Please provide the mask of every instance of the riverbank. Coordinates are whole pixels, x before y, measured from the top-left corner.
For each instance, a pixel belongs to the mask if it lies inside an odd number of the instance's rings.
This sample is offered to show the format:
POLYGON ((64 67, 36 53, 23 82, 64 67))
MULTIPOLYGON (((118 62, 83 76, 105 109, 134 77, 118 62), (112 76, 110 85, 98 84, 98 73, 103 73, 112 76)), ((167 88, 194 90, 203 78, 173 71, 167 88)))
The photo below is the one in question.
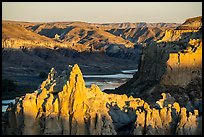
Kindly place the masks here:
MULTIPOLYGON (((109 74, 103 75, 99 74, 91 75, 84 75, 83 77, 85 81, 86 87, 90 87, 92 83, 93 84, 96 84, 102 91, 108 89, 114 89, 118 87, 126 82, 131 78, 133 77, 135 71, 136 73, 137 69, 132 69, 130 70, 121 70, 121 72, 116 74, 109 74)), ((27 92, 17 92, 14 94, 10 94, 10 96, 2 96, 2 112, 6 111, 6 107, 7 108, 9 103, 12 102, 14 103, 15 98, 21 96, 25 95, 25 93, 32 93, 35 89, 36 91, 37 87, 33 90, 28 90, 27 88, 27 92)))

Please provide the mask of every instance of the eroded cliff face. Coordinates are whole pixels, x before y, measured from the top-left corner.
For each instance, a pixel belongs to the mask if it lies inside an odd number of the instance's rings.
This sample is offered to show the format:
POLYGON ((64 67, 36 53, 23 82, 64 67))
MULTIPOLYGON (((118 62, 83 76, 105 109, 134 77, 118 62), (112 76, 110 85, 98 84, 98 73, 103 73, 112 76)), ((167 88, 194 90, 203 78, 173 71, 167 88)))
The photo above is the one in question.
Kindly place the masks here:
POLYGON ((188 37, 192 37, 194 33, 200 31, 198 30, 166 30, 165 33, 164 37, 160 40, 157 41, 160 42, 169 42, 183 40, 181 41, 187 42, 189 40, 188 37))
POLYGON ((127 95, 107 94, 102 92, 97 85, 93 85, 89 88, 85 88, 85 83, 81 72, 77 64, 73 66, 71 73, 69 68, 60 75, 52 68, 48 76, 48 77, 36 91, 16 99, 15 104, 11 104, 4 115, 2 128, 3 134, 26 135, 95 135, 105 135, 128 134, 139 135, 137 134, 154 135, 179 134, 201 134, 202 118, 199 114, 198 109, 191 112, 186 111, 186 108, 181 108, 180 106, 170 94, 163 93, 162 98, 155 103, 153 108, 150 105, 140 98, 127 97, 127 95))
POLYGON ((161 82, 161 84, 166 85, 172 85, 185 87, 186 86, 194 79, 200 75, 201 77, 202 65, 202 41, 198 39, 191 39, 188 44, 193 46, 189 46, 188 49, 187 49, 182 52, 174 53, 170 53, 169 58, 167 62, 167 70, 165 74, 166 75, 163 75, 161 82))
POLYGON ((189 30, 197 30, 201 29, 202 25, 202 16, 197 16, 199 17, 195 17, 187 19, 186 20, 183 24, 177 27, 176 29, 189 30))
POLYGON ((166 63, 169 58, 169 52, 166 47, 165 49, 163 46, 157 46, 156 43, 151 43, 151 44, 143 48, 143 51, 141 57, 140 63, 138 67, 138 72, 135 73, 132 79, 127 82, 119 87, 114 92, 121 94, 125 94, 132 95, 136 97, 142 97, 139 95, 141 95, 149 90, 151 90, 151 88, 160 82, 161 78, 164 74, 166 70, 166 63))
POLYGON ((180 25, 175 29, 170 29, 165 31, 165 33, 164 37, 160 40, 157 42, 168 42, 177 41, 188 42, 189 40, 189 38, 194 39, 201 34, 195 32, 200 32, 198 31, 202 30, 202 16, 198 16, 200 17, 191 18, 187 19, 184 23, 180 25))
POLYGON ((202 58, 202 34, 201 30, 172 30, 172 33, 166 35, 163 40, 158 42, 152 43, 144 47, 138 71, 134 74, 133 78, 113 91, 104 91, 110 93, 126 94, 129 96, 144 98, 145 101, 151 104, 159 99, 161 93, 165 91, 169 92, 179 103, 182 107, 186 107, 189 112, 196 108, 202 111, 200 107, 202 104, 202 58))
MULTIPOLYGON (((9 38, 5 38, 7 39, 2 39, 2 48, 5 49, 3 48, 8 49, 17 49, 30 48, 28 49, 33 48, 48 48, 53 49, 55 47, 66 47, 68 46, 67 45, 55 42, 50 40, 48 41, 43 41, 37 40, 39 41, 27 40, 23 39, 9 38)), ((67 48, 71 49, 71 47, 69 47, 67 48)))

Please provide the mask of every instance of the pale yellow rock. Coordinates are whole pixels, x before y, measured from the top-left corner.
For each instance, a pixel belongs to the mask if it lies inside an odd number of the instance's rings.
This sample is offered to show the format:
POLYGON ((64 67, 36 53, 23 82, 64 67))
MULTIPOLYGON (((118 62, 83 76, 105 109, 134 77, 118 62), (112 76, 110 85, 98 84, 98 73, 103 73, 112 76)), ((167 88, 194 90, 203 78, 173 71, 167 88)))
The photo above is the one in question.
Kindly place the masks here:
POLYGON ((178 102, 176 102, 174 103, 172 109, 173 107, 176 111, 178 115, 180 112, 180 106, 178 102))
POLYGON ((51 94, 49 94, 49 96, 45 103, 45 107, 46 115, 48 115, 52 113, 54 111, 52 101, 53 103, 54 96, 51 94))
POLYGON ((172 124, 171 108, 170 108, 165 107, 161 109, 160 112, 160 116, 162 123, 162 127, 163 125, 164 131, 165 133, 163 134, 168 135, 172 134, 171 133, 171 127, 170 127, 172 124))
POLYGON ((53 112, 57 114, 59 113, 59 105, 58 98, 56 98, 53 104, 53 112))
POLYGON ((138 110, 136 110, 137 119, 136 120, 135 124, 134 135, 142 135, 144 131, 145 123, 145 112, 141 112, 138 110))
POLYGON ((38 109, 42 110, 42 105, 44 102, 45 98, 47 98, 48 90, 47 92, 46 88, 43 88, 41 92, 41 94, 40 92, 37 98, 37 109, 40 110, 38 109))
MULTIPOLYGON (((120 128, 122 128, 131 122, 135 124, 133 134, 137 135, 141 135, 145 133, 148 135, 156 135, 171 134, 171 127, 174 122, 178 115, 180 118, 176 134, 196 134, 196 131, 200 131, 201 125, 197 110, 194 111, 194 115, 191 114, 187 119, 185 107, 180 110, 180 105, 176 102, 172 103, 174 101, 169 94, 163 93, 163 99, 160 100, 162 108, 160 111, 155 108, 150 108, 150 104, 139 98, 127 97, 127 95, 107 94, 102 92, 97 85, 93 85, 89 88, 86 88, 82 73, 77 65, 74 65, 70 74, 70 79, 66 82, 59 82, 51 72, 47 83, 43 83, 40 89, 31 94, 27 94, 23 97, 16 100, 16 106, 9 108, 9 122, 7 128, 7 134, 25 134, 29 135, 33 134, 50 135, 58 134, 69 135, 116 135, 120 128), (59 86, 60 91, 57 94, 53 92, 55 86, 59 86), (173 109, 177 114, 172 117, 173 109), (15 126, 11 125, 15 122, 15 126), (21 128, 23 124, 25 128, 21 128), (16 131, 18 127, 19 131, 16 131), (62 85, 55 85, 60 84, 62 85)), ((64 80, 67 76, 63 76, 64 80)))
POLYGON ((187 119, 186 108, 182 107, 181 109, 180 116, 180 120, 178 124, 177 133, 181 135, 184 135, 185 133, 184 125, 187 123, 187 119))
POLYGON ((45 120, 45 128, 43 134, 46 135, 52 135, 61 134, 62 130, 62 127, 60 126, 59 117, 58 119, 59 112, 58 103, 58 99, 56 98, 54 102, 54 97, 52 93, 49 93, 47 98, 44 106, 45 108, 45 114, 44 112, 45 120))
POLYGON ((194 71, 198 71, 202 69, 202 41, 198 40, 194 40, 193 43, 190 39, 190 44, 195 44, 193 49, 189 47, 190 48, 188 52, 186 53, 180 53, 182 52, 176 53, 170 53, 169 58, 167 62, 167 69, 166 73, 162 76, 161 84, 166 85, 172 85, 176 86, 177 85, 185 87, 188 83, 194 79, 198 75, 195 73, 191 73, 194 71))
POLYGON ((180 115, 181 119, 179 123, 180 128, 181 127, 185 126, 184 125, 187 121, 187 119, 186 108, 182 107, 181 110, 181 111, 180 115))
POLYGON ((24 124, 23 135, 35 135, 40 134, 40 128, 38 119, 36 119, 38 112, 36 101, 36 96, 32 94, 26 94, 26 95, 23 100, 22 103, 24 119, 24 124))
POLYGON ((160 40, 156 42, 159 42, 157 43, 162 42, 166 42, 177 41, 182 38, 181 37, 181 36, 183 33, 192 32, 198 32, 198 30, 166 30, 165 33, 164 37, 160 40))

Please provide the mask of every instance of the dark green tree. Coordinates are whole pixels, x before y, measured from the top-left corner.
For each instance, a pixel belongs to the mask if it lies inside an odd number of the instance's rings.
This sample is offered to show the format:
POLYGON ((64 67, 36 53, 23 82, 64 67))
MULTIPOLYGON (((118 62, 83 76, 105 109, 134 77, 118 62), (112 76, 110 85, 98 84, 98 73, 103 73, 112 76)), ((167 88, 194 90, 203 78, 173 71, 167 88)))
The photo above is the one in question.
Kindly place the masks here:
POLYGON ((39 75, 40 78, 43 79, 47 78, 47 73, 43 72, 40 72, 39 75))
POLYGON ((3 93, 8 92, 16 91, 17 85, 13 80, 5 79, 3 79, 2 82, 2 92, 5 92, 3 93))

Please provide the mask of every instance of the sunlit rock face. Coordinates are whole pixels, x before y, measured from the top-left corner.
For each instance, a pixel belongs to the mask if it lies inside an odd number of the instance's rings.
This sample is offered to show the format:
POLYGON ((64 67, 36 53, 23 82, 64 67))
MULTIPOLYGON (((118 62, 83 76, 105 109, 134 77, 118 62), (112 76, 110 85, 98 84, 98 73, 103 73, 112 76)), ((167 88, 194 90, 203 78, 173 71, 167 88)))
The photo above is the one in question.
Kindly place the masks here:
POLYGON ((60 74, 59 76, 53 67, 48 75, 48 77, 42 84, 39 89, 32 93, 16 99, 15 104, 11 104, 4 115, 2 128, 3 134, 20 135, 118 135, 122 134, 145 135, 153 135, 188 134, 201 134, 202 129, 202 116, 199 116, 198 110, 194 110, 193 113, 186 111, 186 108, 180 108, 180 106, 170 94, 162 94, 163 98, 159 100, 155 103, 155 107, 150 107, 150 105, 140 98, 127 97, 126 95, 108 94, 102 92, 97 85, 93 85, 89 88, 86 88, 82 73, 78 65, 74 65, 73 68, 69 68, 60 74), (69 69, 72 69, 70 73, 69 69))
POLYGON ((182 107, 186 107, 188 112, 189 111, 193 112, 194 109, 198 109, 200 113, 202 110, 202 59, 202 23, 200 16, 199 18, 193 18, 188 20, 175 29, 173 30, 167 30, 164 36, 160 41, 152 42, 144 47, 143 48, 140 62, 138 66, 138 72, 135 73, 132 79, 131 79, 116 89, 115 89, 113 93, 132 95, 134 97, 139 97, 143 99, 150 104, 150 105, 158 100, 162 92, 167 92, 171 94, 182 107))
MULTIPOLYGON (((165 33, 164 37, 160 40, 157 42, 168 42, 177 41, 186 37, 190 37, 192 34, 193 33, 200 31, 198 30, 166 30, 165 33)), ((184 40, 183 40, 183 41, 187 42, 184 40)))
POLYGON ((199 32, 202 28, 202 16, 198 16, 200 17, 196 17, 187 19, 186 20, 183 24, 179 25, 176 29, 170 29, 165 31, 165 33, 164 37, 160 40, 157 42, 166 42, 179 41, 179 40, 183 42, 188 42, 189 38, 187 37, 195 38, 196 36, 196 32, 199 32))
POLYGON ((164 37, 159 41, 157 42, 159 46, 160 41, 161 42, 166 43, 163 45, 168 45, 172 46, 172 49, 179 47, 181 48, 177 51, 170 50, 169 55, 168 61, 166 63, 167 65, 165 74, 162 76, 160 84, 165 85, 166 85, 186 87, 192 80, 193 82, 195 78, 201 76, 202 62, 202 34, 201 30, 202 26, 202 16, 200 17, 190 18, 185 21, 184 23, 173 30, 167 30, 164 37))
POLYGON ((177 85, 185 87, 188 83, 194 79, 200 74, 201 74, 202 66, 202 41, 198 39, 190 39, 189 44, 190 45, 187 49, 182 52, 174 53, 170 53, 169 58, 167 62, 167 69, 165 75, 163 75, 161 82, 162 84, 169 85, 177 85))
POLYGON ((195 17, 186 19, 186 21, 181 25, 177 27, 177 29, 188 30, 199 30, 202 26, 202 16, 197 16, 199 17, 195 17))

